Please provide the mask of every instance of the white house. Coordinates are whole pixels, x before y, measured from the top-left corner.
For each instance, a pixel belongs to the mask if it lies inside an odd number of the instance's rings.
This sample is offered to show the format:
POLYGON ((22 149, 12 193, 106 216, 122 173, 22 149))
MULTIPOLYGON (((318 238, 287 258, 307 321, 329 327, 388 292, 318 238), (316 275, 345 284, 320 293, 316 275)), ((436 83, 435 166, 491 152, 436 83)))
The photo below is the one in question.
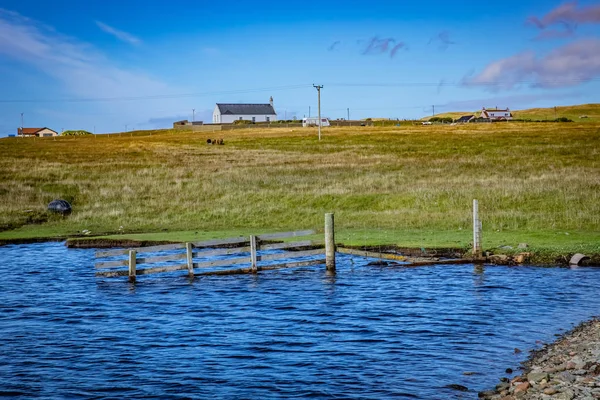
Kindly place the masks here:
POLYGON ((245 120, 255 122, 272 122, 277 121, 277 115, 274 109, 273 103, 273 99, 271 96, 269 104, 225 104, 217 103, 213 112, 213 123, 221 124, 232 123, 238 120, 245 120))
POLYGON ((486 118, 492 120, 512 120, 513 116, 509 109, 510 108, 502 109, 486 109, 485 106, 482 110, 480 118, 486 118))
POLYGON ((46 127, 42 128, 17 128, 17 135, 21 137, 49 137, 58 136, 58 133, 55 131, 46 127))

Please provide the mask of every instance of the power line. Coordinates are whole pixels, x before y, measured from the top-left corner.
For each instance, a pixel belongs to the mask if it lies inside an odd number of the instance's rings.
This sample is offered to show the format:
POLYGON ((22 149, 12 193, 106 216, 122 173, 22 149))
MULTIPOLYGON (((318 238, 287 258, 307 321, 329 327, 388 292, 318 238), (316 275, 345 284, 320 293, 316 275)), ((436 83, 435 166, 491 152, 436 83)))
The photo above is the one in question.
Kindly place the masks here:
MULTIPOLYGON (((490 81, 485 81, 474 83, 462 82, 448 82, 442 81, 440 82, 388 82, 356 83, 327 83, 328 86, 341 87, 437 87, 441 86, 458 87, 487 86, 501 86, 504 82, 490 81)), ((506 82, 512 85, 524 85, 528 84, 545 85, 568 83, 584 83, 600 81, 600 78, 585 79, 583 78, 574 78, 570 79, 536 80, 523 80, 506 82)))
POLYGON ((123 101, 140 100, 170 99, 177 98, 209 96, 231 94, 238 94, 270 91, 289 90, 310 87, 308 84, 298 84, 296 85, 291 85, 275 87, 271 87, 252 89, 222 91, 206 92, 179 94, 166 94, 158 95, 136 96, 108 97, 88 98, 44 99, 0 99, 0 103, 41 103, 50 102, 54 103, 59 102, 68 102, 72 103, 85 102, 123 101))
MULTIPOLYGON (((98 102, 128 101, 169 99, 237 94, 264 92, 267 91, 279 91, 292 90, 311 87, 311 84, 296 84, 291 85, 237 90, 204 92, 177 94, 163 94, 139 96, 125 96, 86 98, 20 99, 0 99, 0 103, 73 103, 98 102)), ((405 87, 467 87, 485 86, 494 87, 501 86, 503 82, 479 82, 470 84, 463 82, 387 82, 355 83, 327 83, 328 86, 337 87, 380 87, 384 88, 405 87)), ((546 85, 551 86, 557 84, 599 82, 600 78, 589 79, 575 78, 573 79, 541 80, 536 81, 532 80, 527 80, 507 82, 513 85, 546 85)))

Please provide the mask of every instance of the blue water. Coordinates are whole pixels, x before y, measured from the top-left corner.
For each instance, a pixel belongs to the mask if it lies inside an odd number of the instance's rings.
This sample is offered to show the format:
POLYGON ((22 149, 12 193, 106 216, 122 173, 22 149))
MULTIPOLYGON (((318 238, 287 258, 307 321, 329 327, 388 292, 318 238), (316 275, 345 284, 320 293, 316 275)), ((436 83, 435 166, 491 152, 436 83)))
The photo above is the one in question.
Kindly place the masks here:
POLYGON ((411 398, 426 399, 477 398, 477 391, 493 388, 508 367, 516 369, 529 350, 554 339, 555 334, 599 313, 600 297, 597 293, 600 269, 551 269, 520 267, 486 267, 481 271, 470 265, 409 268, 371 267, 361 258, 339 257, 337 276, 328 276, 323 267, 263 272, 258 275, 203 277, 191 282, 184 275, 144 276, 134 286, 122 278, 94 278, 93 250, 72 250, 59 243, 48 243, 0 247, 0 396, 29 398, 218 398, 222 399, 317 398, 411 398), (470 392, 458 392, 444 386, 456 383, 468 387, 470 392), (515 355, 515 347, 524 351, 515 355))

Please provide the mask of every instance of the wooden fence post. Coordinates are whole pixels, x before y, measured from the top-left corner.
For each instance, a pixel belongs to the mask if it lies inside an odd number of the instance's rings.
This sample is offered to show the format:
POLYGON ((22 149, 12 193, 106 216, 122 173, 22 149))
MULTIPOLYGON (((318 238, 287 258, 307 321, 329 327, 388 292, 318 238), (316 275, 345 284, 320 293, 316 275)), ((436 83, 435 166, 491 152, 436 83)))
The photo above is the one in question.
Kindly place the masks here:
POLYGON ((336 267, 335 252, 335 246, 334 223, 334 213, 326 213, 325 216, 325 245, 326 263, 326 267, 328 271, 335 271, 336 267))
POLYGON ((473 202, 473 249, 472 253, 475 258, 481 258, 482 256, 481 240, 482 236, 482 226, 481 222, 479 218, 479 213, 478 200, 474 199, 473 202))
POLYGON ((251 263, 252 273, 257 273, 257 240, 256 236, 252 235, 250 237, 251 257, 251 263))
POLYGON ((192 278, 194 277, 193 256, 193 244, 191 243, 186 243, 186 248, 187 264, 189 277, 192 278))
POLYGON ((132 284, 136 282, 136 250, 129 250, 129 280, 132 284))

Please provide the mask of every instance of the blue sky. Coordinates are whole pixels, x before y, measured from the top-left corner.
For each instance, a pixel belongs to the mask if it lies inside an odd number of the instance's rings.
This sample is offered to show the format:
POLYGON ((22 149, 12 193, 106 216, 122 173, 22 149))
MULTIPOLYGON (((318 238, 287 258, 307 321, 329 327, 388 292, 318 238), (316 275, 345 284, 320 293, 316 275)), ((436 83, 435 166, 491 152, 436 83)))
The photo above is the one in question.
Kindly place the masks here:
POLYGON ((600 84, 600 3, 596 1, 507 1, 486 4, 478 1, 365 2, 339 1, 304 2, 296 1, 231 2, 183 1, 71 1, 3 0, 0 4, 0 137, 15 132, 23 112, 26 126, 47 126, 55 130, 78 129, 102 132, 169 127, 174 120, 192 117, 192 109, 196 109, 196 119, 210 122, 215 102, 265 102, 273 95, 280 119, 316 114, 317 96, 312 84, 322 84, 322 114, 331 118, 344 118, 349 107, 351 118, 381 117, 414 119, 430 113, 434 104, 437 111, 470 110, 498 106, 512 109, 599 102, 600 84))

